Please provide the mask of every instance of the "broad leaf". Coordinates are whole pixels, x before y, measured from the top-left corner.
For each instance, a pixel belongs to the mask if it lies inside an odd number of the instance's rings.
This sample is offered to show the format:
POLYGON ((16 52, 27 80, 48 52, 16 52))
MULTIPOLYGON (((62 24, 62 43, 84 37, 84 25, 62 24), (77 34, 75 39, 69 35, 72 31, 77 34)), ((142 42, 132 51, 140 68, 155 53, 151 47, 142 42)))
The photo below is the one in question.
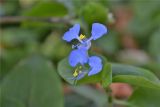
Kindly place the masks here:
POLYGON ((113 81, 114 82, 122 82, 132 84, 138 86, 145 87, 156 88, 160 89, 160 82, 158 78, 151 72, 147 70, 140 68, 127 65, 119 64, 112 64, 113 81))
POLYGON ((54 68, 50 62, 40 56, 34 56, 28 58, 20 62, 4 79, 2 83, 1 88, 2 96, 1 94, 2 100, 1 102, 2 106, 3 107, 63 107, 63 99, 61 83, 56 73, 54 68))

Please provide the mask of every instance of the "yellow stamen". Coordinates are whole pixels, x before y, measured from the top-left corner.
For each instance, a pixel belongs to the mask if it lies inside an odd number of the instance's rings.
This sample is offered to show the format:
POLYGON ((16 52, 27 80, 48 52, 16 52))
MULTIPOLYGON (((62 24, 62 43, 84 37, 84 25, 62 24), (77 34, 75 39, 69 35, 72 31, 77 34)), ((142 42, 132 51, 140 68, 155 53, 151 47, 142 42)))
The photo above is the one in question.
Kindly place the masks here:
POLYGON ((74 77, 77 77, 78 75, 78 69, 77 67, 73 74, 74 77))
POLYGON ((78 76, 78 72, 75 71, 73 74, 74 77, 77 77, 78 76))
POLYGON ((81 34, 79 38, 82 40, 82 39, 86 38, 86 36, 81 34))
POLYGON ((82 66, 79 66, 79 68, 76 68, 73 74, 74 77, 76 77, 83 71, 78 70, 82 68, 82 66))

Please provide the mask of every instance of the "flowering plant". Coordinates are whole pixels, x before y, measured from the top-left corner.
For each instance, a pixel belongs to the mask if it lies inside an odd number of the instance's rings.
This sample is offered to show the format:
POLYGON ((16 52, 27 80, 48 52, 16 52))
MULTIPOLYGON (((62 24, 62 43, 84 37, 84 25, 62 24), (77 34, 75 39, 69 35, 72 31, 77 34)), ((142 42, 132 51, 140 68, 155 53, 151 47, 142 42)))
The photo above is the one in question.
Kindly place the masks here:
POLYGON ((97 23, 93 23, 92 27, 91 36, 88 40, 85 35, 81 34, 79 37, 80 27, 80 25, 78 24, 76 24, 65 33, 63 37, 63 40, 67 40, 65 41, 70 42, 75 39, 76 39, 80 42, 78 44, 74 45, 72 45, 72 49, 75 49, 70 53, 69 58, 69 62, 70 66, 75 67, 76 67, 75 71, 73 73, 74 79, 78 80, 82 78, 87 74, 88 74, 88 76, 94 75, 98 73, 102 70, 102 66, 103 67, 101 58, 100 58, 97 56, 89 56, 88 51, 90 49, 91 45, 91 40, 95 40, 101 37, 105 34, 107 33, 107 29, 104 25, 97 23), (85 66, 89 65, 89 69, 85 66))

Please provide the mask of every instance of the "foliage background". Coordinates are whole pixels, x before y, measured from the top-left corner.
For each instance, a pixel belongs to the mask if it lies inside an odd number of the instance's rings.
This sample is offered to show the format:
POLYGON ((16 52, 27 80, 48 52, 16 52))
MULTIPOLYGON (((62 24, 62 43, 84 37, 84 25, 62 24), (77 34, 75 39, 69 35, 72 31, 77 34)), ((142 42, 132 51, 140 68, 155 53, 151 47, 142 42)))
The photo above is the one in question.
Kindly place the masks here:
MULTIPOLYGON (((94 84, 79 86, 75 87, 67 84, 58 74, 57 69, 58 62, 69 55, 72 46, 61 39, 64 33, 75 23, 80 23, 83 31, 88 37, 90 34, 91 24, 94 22, 99 22, 105 24, 109 31, 107 35, 93 43, 91 50, 105 56, 109 62, 113 62, 132 65, 148 69, 154 73, 160 79, 160 35, 160 11, 159 7, 160 3, 159 0, 0 0, 0 77, 0 85, 1 89, 0 94, 0 104, 4 107, 84 107, 102 107, 108 105, 107 99, 111 96, 103 94, 106 93, 99 84, 94 84)), ((112 90, 113 102, 115 107, 158 107, 160 104, 159 100, 160 98, 160 91, 155 89, 140 87, 134 85, 130 85, 118 83, 114 83, 109 86, 112 90)), ((139 84, 144 84, 140 82, 139 84)))

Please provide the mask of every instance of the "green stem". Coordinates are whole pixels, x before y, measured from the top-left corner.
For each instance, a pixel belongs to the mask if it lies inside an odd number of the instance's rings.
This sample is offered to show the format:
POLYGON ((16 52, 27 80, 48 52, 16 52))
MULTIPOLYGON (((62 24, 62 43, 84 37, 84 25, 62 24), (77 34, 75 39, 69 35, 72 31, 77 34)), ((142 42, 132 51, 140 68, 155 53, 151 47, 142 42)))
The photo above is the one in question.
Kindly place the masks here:
POLYGON ((106 88, 105 90, 108 96, 108 107, 113 107, 113 103, 112 90, 110 88, 106 88))

